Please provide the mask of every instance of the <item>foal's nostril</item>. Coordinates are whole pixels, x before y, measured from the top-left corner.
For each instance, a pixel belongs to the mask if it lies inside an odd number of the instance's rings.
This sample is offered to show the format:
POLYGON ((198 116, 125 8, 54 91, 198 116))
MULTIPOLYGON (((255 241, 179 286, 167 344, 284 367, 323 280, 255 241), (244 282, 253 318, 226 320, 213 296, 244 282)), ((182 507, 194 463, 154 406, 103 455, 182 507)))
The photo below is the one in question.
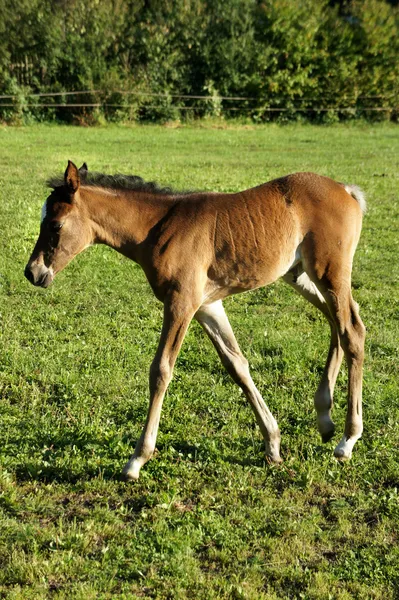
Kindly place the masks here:
POLYGON ((24 272, 25 277, 29 280, 30 283, 34 284, 34 277, 33 273, 28 265, 27 267, 26 265, 24 272))

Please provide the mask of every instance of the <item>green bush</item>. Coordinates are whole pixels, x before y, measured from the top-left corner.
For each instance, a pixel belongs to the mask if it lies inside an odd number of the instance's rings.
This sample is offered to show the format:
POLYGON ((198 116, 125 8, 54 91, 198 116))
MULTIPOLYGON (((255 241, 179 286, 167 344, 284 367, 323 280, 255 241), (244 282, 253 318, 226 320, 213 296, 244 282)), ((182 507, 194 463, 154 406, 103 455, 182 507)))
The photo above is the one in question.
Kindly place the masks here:
POLYGON ((101 111, 107 120, 169 120, 185 116, 250 116, 257 120, 275 119, 286 120, 309 118, 326 122, 362 115, 371 118, 396 118, 398 114, 399 64, 399 9, 382 0, 354 0, 338 4, 324 0, 156 0, 55 0, 0 0, 0 88, 2 95, 13 94, 13 108, 1 106, 11 100, 0 99, 0 117, 4 120, 51 119, 79 121, 98 115, 98 107, 43 107, 42 104, 101 104, 101 111), (28 93, 83 90, 91 93, 83 95, 33 99, 28 93), (175 98, 178 94, 209 97, 206 101, 194 98, 175 98), (225 97, 239 97, 247 100, 226 100, 225 97))

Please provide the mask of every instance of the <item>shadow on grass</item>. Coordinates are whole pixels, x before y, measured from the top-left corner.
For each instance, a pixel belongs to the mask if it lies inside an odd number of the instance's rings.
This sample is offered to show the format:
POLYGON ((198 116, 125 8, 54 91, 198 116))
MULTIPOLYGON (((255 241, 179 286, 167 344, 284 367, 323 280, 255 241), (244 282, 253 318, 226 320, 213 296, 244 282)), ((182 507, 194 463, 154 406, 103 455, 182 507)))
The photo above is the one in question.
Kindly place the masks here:
MULTIPOLYGON (((193 445, 185 441, 175 441, 171 444, 157 444, 157 450, 166 454, 172 445, 173 447, 173 455, 178 457, 186 462, 206 464, 219 463, 228 463, 234 465, 263 467, 266 463, 263 444, 256 445, 255 450, 253 444, 246 438, 242 440, 234 443, 234 445, 227 450, 224 444, 219 447, 203 445, 193 445), (236 452, 234 455, 231 450, 236 452)), ((210 443, 213 440, 209 438, 210 443)))
POLYGON ((104 480, 115 481, 123 481, 118 468, 114 468, 110 465, 103 468, 97 468, 90 467, 80 470, 72 470, 66 466, 46 465, 31 461, 27 462, 18 466, 15 470, 15 475, 18 482, 30 482, 35 481, 48 484, 53 483, 75 483, 100 478, 104 480))
MULTIPOLYGON (((123 439, 123 444, 127 442, 130 449, 127 453, 119 447, 110 448, 109 443, 99 441, 98 437, 87 432, 78 437, 72 432, 64 432, 57 437, 52 436, 52 445, 48 447, 49 440, 46 434, 40 436, 35 445, 44 449, 42 455, 27 459, 15 468, 16 479, 21 482, 34 481, 45 483, 75 483, 99 479, 117 482, 125 481, 121 474, 123 464, 127 461, 135 445, 135 440, 123 439), (73 455, 76 448, 78 455, 73 455)), ((269 464, 265 457, 263 441, 255 444, 245 437, 227 446, 225 442, 217 446, 210 437, 200 445, 191 444, 184 440, 172 440, 166 443, 158 443, 153 462, 160 458, 168 472, 168 462, 176 468, 180 462, 184 471, 184 465, 196 465, 205 471, 213 472, 215 465, 218 469, 222 464, 234 466, 275 469, 277 465, 269 464)), ((159 466, 154 470, 158 471, 159 466)))

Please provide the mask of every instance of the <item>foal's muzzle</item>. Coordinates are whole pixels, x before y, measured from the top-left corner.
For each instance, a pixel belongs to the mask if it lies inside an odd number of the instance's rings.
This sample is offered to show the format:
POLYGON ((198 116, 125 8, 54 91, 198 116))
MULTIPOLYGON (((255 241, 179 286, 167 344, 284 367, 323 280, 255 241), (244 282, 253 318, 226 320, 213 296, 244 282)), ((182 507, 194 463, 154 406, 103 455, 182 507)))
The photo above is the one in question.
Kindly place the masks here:
POLYGON ((25 268, 24 273, 29 282, 36 286, 47 288, 51 284, 54 277, 53 271, 42 264, 28 264, 25 268))

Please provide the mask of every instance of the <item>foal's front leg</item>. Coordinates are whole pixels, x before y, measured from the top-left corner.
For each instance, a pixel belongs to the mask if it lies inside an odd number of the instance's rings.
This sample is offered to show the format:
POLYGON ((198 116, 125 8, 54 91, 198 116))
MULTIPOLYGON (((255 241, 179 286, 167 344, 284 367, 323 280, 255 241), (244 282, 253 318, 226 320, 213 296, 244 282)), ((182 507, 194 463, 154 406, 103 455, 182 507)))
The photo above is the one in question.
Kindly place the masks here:
POLYGON ((138 442, 133 455, 123 469, 123 474, 127 479, 134 480, 138 479, 141 467, 152 457, 155 447, 161 412, 163 399, 173 373, 173 368, 187 329, 195 311, 190 304, 176 296, 165 300, 163 326, 160 340, 156 354, 151 366, 149 382, 150 390, 150 404, 146 422, 140 438, 138 442))

